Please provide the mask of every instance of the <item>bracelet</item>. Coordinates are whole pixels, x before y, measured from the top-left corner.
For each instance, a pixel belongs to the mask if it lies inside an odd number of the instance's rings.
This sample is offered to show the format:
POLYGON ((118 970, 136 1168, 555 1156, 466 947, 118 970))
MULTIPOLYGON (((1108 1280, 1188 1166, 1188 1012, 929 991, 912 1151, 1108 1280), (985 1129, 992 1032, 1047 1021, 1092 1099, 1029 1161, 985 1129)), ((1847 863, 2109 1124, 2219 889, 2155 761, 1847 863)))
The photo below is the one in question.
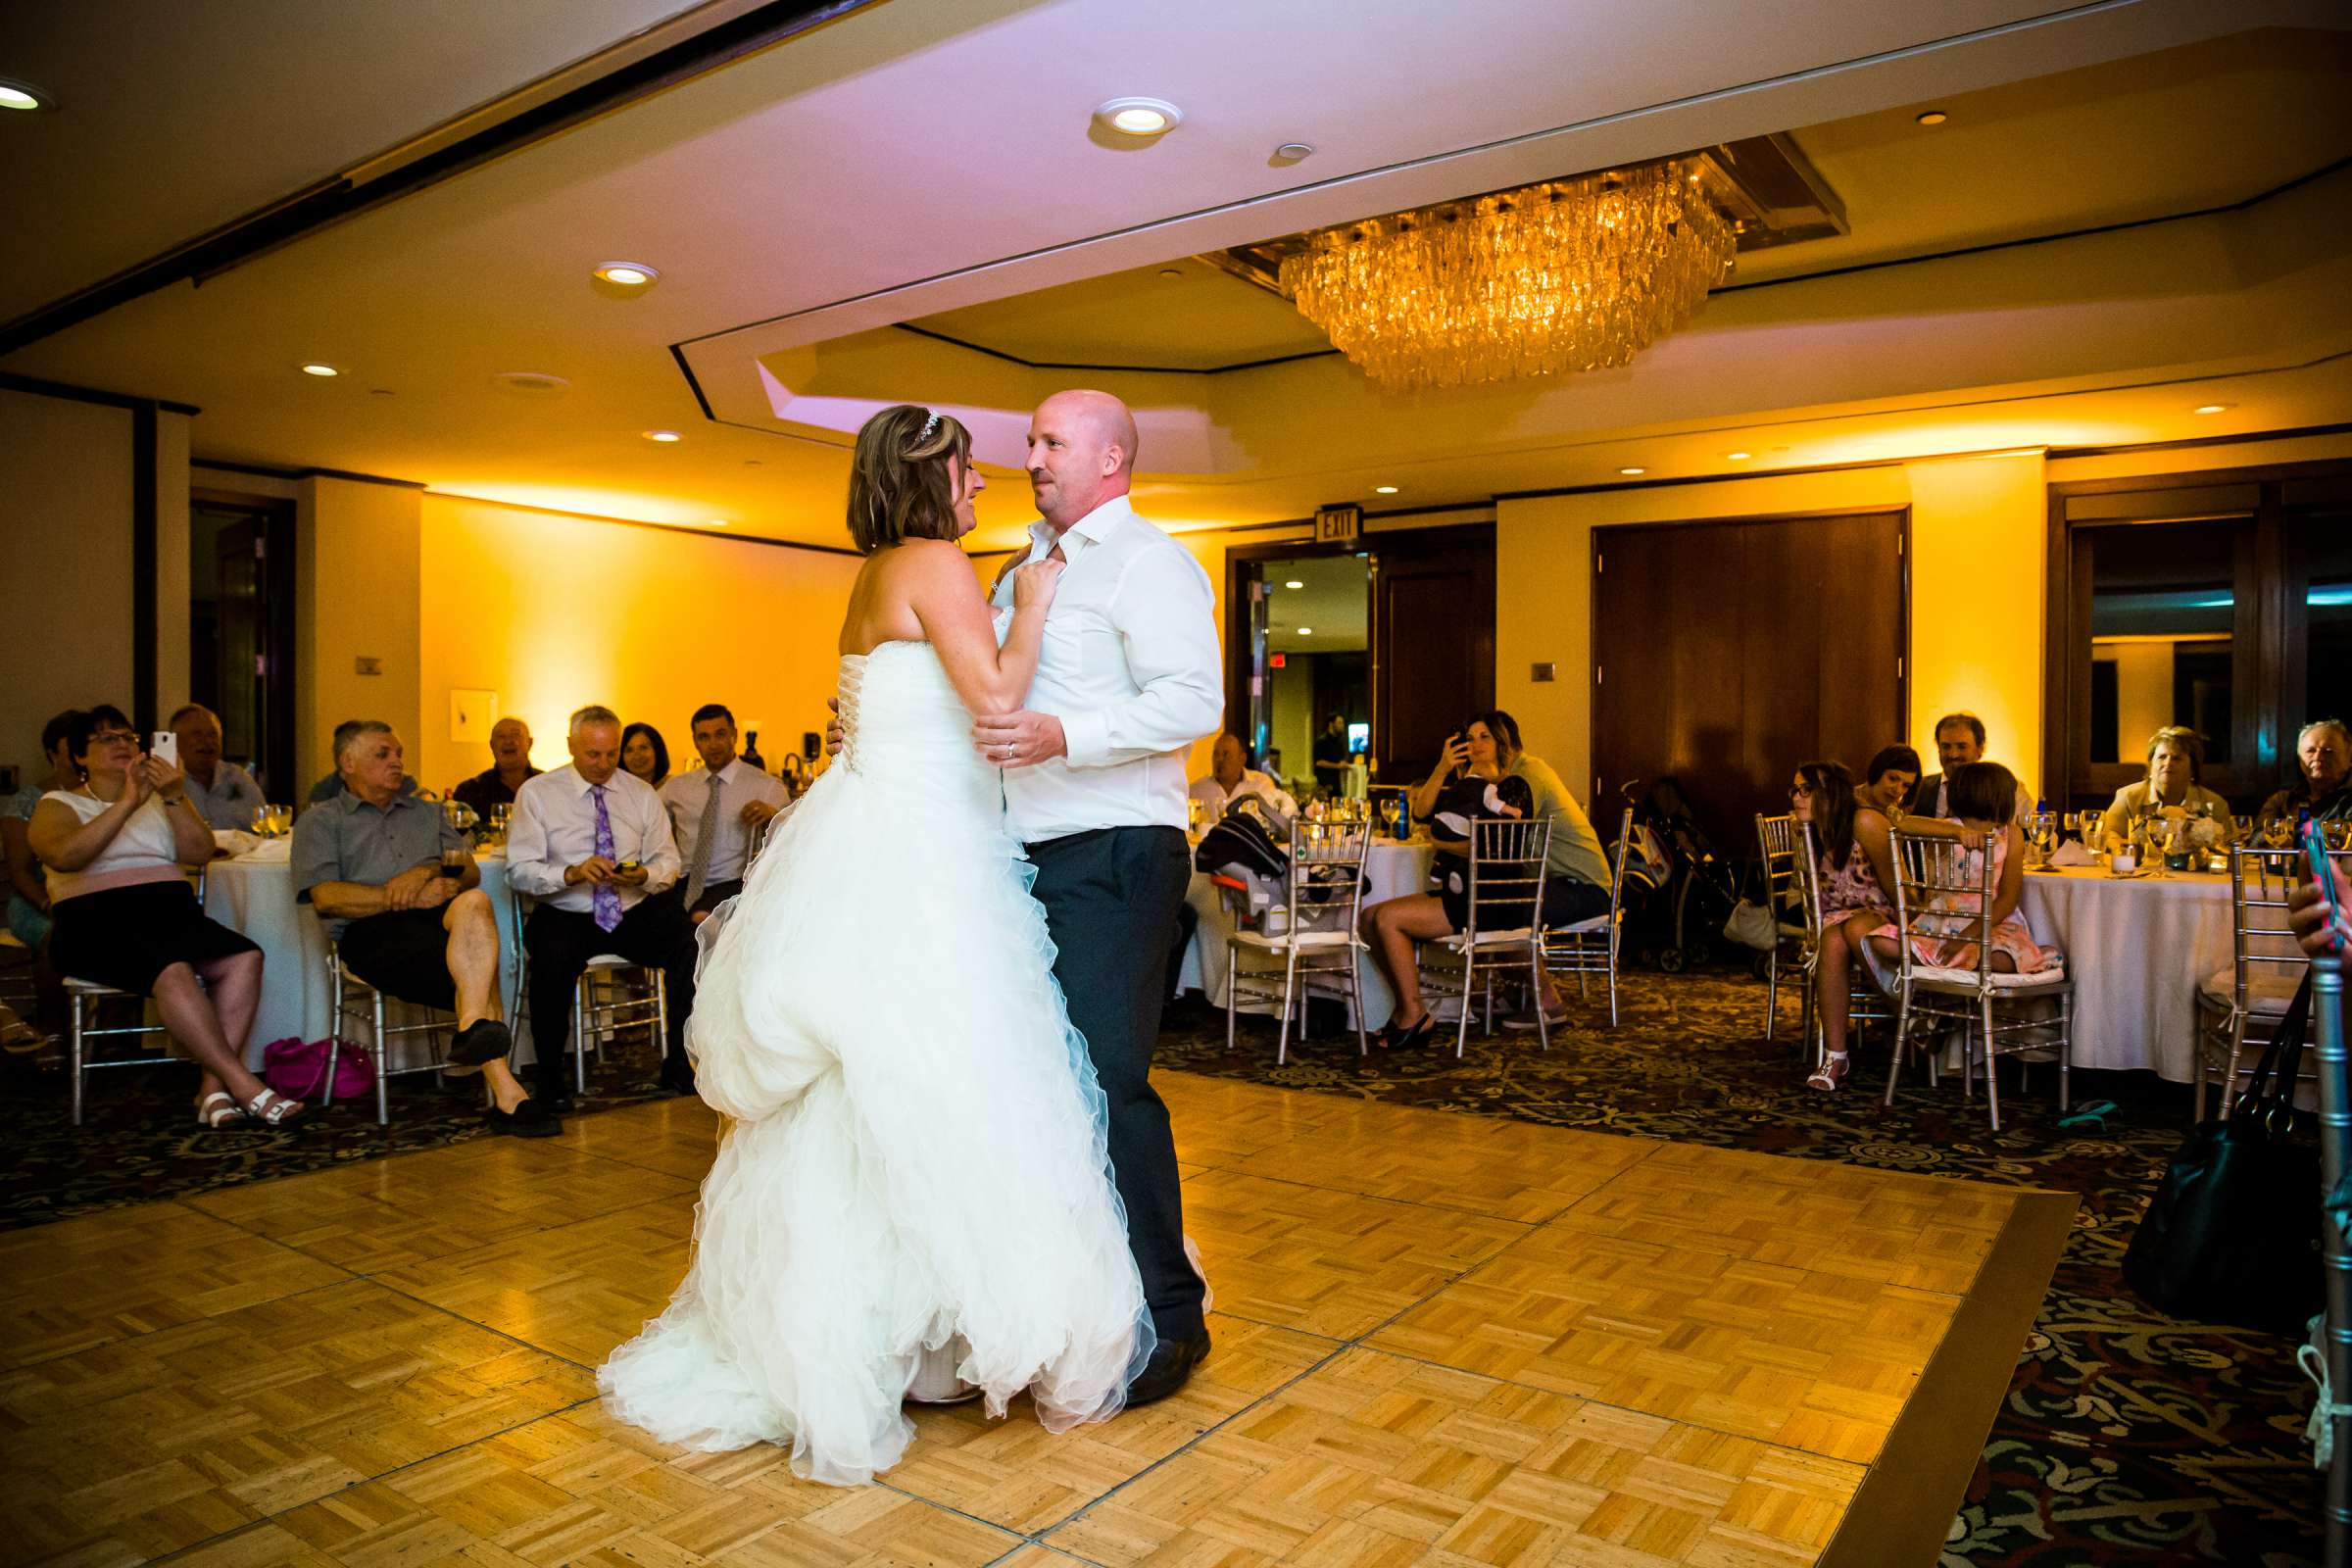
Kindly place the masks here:
POLYGON ((162 797, 163 804, 169 808, 184 804, 188 799, 183 792, 181 795, 173 797, 162 797))

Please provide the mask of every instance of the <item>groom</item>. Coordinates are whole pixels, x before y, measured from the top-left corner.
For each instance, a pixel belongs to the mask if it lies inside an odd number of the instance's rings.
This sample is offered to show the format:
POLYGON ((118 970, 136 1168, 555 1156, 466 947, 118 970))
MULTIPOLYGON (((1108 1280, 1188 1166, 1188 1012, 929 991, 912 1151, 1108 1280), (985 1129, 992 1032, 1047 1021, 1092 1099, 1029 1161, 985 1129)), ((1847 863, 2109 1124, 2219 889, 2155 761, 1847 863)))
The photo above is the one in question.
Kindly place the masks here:
POLYGON ((1028 469, 1041 518, 994 587, 995 603, 1011 606, 1013 568, 1048 556, 1064 561, 1030 696, 1033 709, 975 723, 974 742, 985 759, 1003 768, 1010 830, 1025 842, 1056 955, 1054 972, 1108 1102, 1108 1152, 1158 1344, 1127 1395, 1135 1406, 1174 1394, 1209 1349, 1201 1282, 1184 1252, 1180 1186, 1167 1110, 1148 1079, 1166 989, 1164 967, 1189 879, 1186 757, 1191 744, 1221 725, 1223 697, 1211 587, 1203 569, 1180 545, 1135 514, 1128 497, 1139 438, 1130 410, 1110 394, 1076 389, 1053 395, 1037 408, 1028 432, 1028 469))

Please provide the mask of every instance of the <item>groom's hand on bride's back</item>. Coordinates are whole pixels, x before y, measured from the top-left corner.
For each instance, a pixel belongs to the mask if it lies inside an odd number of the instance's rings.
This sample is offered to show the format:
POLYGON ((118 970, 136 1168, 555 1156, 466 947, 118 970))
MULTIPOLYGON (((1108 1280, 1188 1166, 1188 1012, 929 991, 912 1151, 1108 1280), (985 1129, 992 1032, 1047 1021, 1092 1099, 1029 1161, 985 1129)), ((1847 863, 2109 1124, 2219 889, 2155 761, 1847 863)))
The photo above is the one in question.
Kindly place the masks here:
POLYGON ((827 698, 827 706, 832 715, 828 721, 825 733, 825 752, 828 757, 837 757, 844 747, 844 730, 839 715, 839 698, 827 698))

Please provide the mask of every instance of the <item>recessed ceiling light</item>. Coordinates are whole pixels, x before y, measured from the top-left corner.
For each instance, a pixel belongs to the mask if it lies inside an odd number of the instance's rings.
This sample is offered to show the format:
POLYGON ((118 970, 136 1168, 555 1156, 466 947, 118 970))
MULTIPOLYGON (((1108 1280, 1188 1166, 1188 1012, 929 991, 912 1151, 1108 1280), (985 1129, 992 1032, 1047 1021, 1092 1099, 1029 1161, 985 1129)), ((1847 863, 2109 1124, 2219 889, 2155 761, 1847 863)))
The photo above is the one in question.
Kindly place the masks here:
POLYGON ((1939 110, 1930 110, 1916 116, 1916 122, 1924 126, 1932 126, 1943 124, 1949 118, 1946 112, 1939 110))
POLYGON ((1727 461, 1743 461, 1748 459, 1753 455, 1746 451, 1733 451, 1725 454, 1727 461))
POLYGON ((2231 404, 2222 403, 2213 403, 2196 407, 2193 412, 2199 415, 2213 415, 2229 411, 2235 406, 2231 404))
POLYGON ((658 443, 667 444, 679 442, 683 438, 677 430, 654 429, 642 432, 645 439, 658 443))
POLYGON ((493 382, 505 390, 530 395, 550 395, 561 394, 568 389, 569 383, 564 377, 542 371, 515 370, 496 373, 492 378, 493 382))
POLYGON ((1646 469, 1641 466, 1622 466, 1617 470, 1621 475, 1634 476, 1645 473, 1646 469))
POLYGON ((1287 589, 1297 590, 1301 589, 1305 586, 1302 580, 1287 580, 1284 585, 1287 589))
POLYGON ((714 528, 725 528, 731 525, 729 519, 715 518, 709 521, 708 526, 714 528))
POLYGON ((299 366, 302 372, 315 377, 329 378, 338 376, 341 372, 336 367, 320 362, 310 362, 299 366))
POLYGON ((594 276, 607 282, 624 288, 637 288, 647 286, 659 279, 660 272, 652 267, 632 262, 612 262, 600 266, 593 270, 594 276))
POLYGON ((1392 495, 1397 493, 1398 487, 1395 485, 1381 485, 1374 487, 1374 493, 1384 495, 1392 495))
POLYGON ((1312 627, 1300 627, 1297 629, 1297 635, 1303 636, 1312 635, 1312 627))
POLYGON ((1163 100, 1145 97, 1123 97, 1104 102, 1095 112, 1095 119, 1110 130, 1126 136, 1148 138, 1163 134, 1181 122, 1183 113, 1175 106, 1163 100))
POLYGON ((1182 270, 1178 268, 1171 267, 1159 270, 1158 274, 1161 278, 1172 279, 1179 279, 1186 275, 1182 270))
POLYGON ((29 112, 54 109, 57 105, 54 96, 31 83, 15 78, 0 78, 0 109, 29 112))
POLYGON ((1313 155, 1315 150, 1312 145, 1299 142, 1290 142, 1279 145, 1274 151, 1271 161, 1277 166, 1288 166, 1297 164, 1313 155))

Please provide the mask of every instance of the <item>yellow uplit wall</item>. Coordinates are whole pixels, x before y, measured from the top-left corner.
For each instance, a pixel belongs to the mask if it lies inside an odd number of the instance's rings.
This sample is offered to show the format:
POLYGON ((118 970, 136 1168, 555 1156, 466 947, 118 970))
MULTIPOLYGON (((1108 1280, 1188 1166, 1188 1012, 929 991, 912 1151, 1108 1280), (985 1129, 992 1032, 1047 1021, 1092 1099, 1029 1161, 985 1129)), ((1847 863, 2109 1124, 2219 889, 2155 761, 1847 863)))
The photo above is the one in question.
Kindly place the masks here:
POLYGON ((2037 795, 2044 789, 2042 651, 2045 606, 2047 501, 2041 453, 1950 459, 1905 465, 1911 496, 1911 587, 1909 690, 1912 742, 1933 771, 1935 720, 1950 710, 1973 710, 1986 725, 1986 757, 2005 763, 2037 795))
POLYGON ((316 779, 332 769, 331 739, 335 725, 353 716, 383 719, 414 741, 419 710, 419 607, 423 589, 419 554, 421 492, 412 487, 312 477, 297 485, 297 659, 296 779, 285 794, 298 804, 316 779), (376 674, 361 673, 362 660, 372 661, 376 674))
POLYGON ((705 702, 726 703, 743 726, 761 720, 760 752, 772 770, 808 730, 822 730, 835 685, 840 615, 860 562, 853 556, 774 547, 705 531, 632 525, 431 494, 422 501, 422 715, 411 744, 413 771, 439 790, 489 765, 485 746, 450 740, 452 689, 494 690, 501 713, 520 714, 533 726, 535 763, 548 769, 566 763, 565 717, 578 706, 603 702, 628 721, 647 720, 662 732, 676 771, 694 764, 688 718, 705 702))

